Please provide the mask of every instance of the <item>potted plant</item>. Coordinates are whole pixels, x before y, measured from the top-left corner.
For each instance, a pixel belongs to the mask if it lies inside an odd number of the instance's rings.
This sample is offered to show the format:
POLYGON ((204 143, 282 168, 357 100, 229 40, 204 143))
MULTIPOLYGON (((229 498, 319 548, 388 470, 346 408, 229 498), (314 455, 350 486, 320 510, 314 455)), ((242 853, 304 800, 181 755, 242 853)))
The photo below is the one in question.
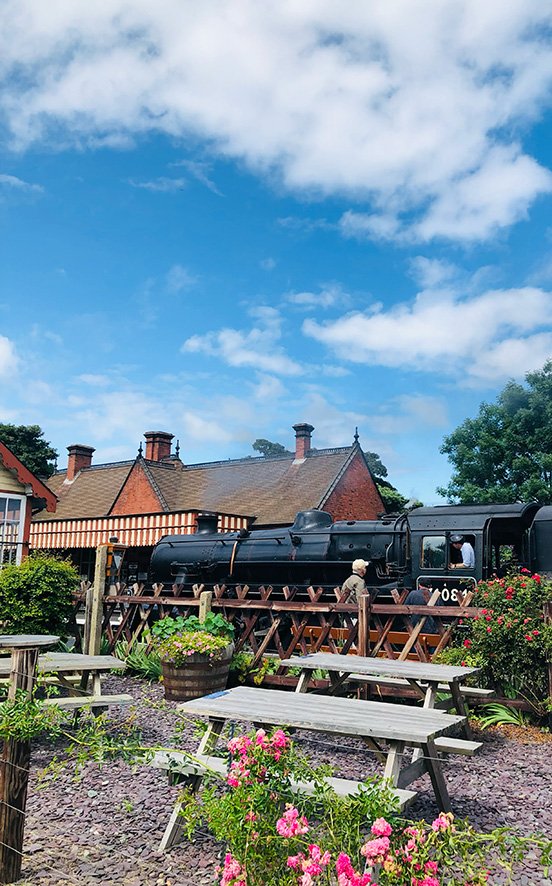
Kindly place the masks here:
POLYGON ((204 622, 200 622, 197 616, 172 618, 168 617, 162 619, 152 627, 152 633, 155 638, 155 650, 160 657, 164 686, 165 698, 174 701, 183 701, 203 696, 225 688, 234 648, 233 640, 234 626, 218 614, 208 613, 204 622))

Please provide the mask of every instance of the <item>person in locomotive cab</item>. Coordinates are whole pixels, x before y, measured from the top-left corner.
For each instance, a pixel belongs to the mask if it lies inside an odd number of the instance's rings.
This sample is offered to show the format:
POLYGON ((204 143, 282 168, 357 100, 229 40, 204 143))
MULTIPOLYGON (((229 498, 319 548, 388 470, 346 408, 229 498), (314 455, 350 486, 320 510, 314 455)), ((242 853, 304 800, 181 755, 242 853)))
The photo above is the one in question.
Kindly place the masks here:
POLYGON ((348 602, 354 603, 358 603, 358 597, 367 593, 366 584, 364 578, 369 562, 362 559, 356 559, 352 564, 352 573, 342 585, 341 592, 349 591, 348 602))
POLYGON ((464 539, 463 535, 452 535, 450 540, 452 547, 461 552, 461 561, 457 563, 451 563, 449 568, 469 568, 473 569, 475 566, 475 554, 474 549, 470 542, 464 539))

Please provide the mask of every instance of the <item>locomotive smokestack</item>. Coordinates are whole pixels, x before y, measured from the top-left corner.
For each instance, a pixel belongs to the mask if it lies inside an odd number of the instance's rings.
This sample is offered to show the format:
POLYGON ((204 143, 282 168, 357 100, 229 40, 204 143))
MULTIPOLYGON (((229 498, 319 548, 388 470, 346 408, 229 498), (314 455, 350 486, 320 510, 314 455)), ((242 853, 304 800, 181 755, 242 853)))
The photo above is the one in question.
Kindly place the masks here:
POLYGON ((303 460, 311 448, 311 435, 315 427, 307 423, 300 423, 293 426, 296 436, 295 460, 303 460))

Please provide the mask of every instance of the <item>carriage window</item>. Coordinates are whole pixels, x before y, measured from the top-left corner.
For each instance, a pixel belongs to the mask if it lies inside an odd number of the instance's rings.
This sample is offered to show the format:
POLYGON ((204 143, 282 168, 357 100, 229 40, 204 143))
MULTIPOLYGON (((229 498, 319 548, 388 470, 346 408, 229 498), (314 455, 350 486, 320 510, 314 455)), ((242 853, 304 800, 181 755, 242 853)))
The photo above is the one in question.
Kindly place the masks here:
POLYGON ((422 568, 429 569, 444 569, 446 564, 446 540, 445 536, 427 536, 422 538, 421 563, 422 568))

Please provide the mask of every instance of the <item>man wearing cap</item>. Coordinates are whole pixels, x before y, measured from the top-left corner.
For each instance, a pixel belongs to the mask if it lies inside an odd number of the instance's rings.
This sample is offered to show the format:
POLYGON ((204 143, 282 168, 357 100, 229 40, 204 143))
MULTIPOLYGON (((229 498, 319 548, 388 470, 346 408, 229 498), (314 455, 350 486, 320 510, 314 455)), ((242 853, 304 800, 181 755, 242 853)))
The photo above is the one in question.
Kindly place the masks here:
POLYGON ((366 584, 364 578, 369 562, 362 559, 356 559, 352 564, 352 573, 342 585, 341 592, 350 591, 346 602, 358 603, 358 597, 367 593, 366 584))
POLYGON ((460 550, 462 558, 461 562, 455 564, 451 563, 449 568, 468 568, 473 569, 475 566, 475 554, 472 545, 461 535, 451 535, 451 544, 456 550, 460 550))

